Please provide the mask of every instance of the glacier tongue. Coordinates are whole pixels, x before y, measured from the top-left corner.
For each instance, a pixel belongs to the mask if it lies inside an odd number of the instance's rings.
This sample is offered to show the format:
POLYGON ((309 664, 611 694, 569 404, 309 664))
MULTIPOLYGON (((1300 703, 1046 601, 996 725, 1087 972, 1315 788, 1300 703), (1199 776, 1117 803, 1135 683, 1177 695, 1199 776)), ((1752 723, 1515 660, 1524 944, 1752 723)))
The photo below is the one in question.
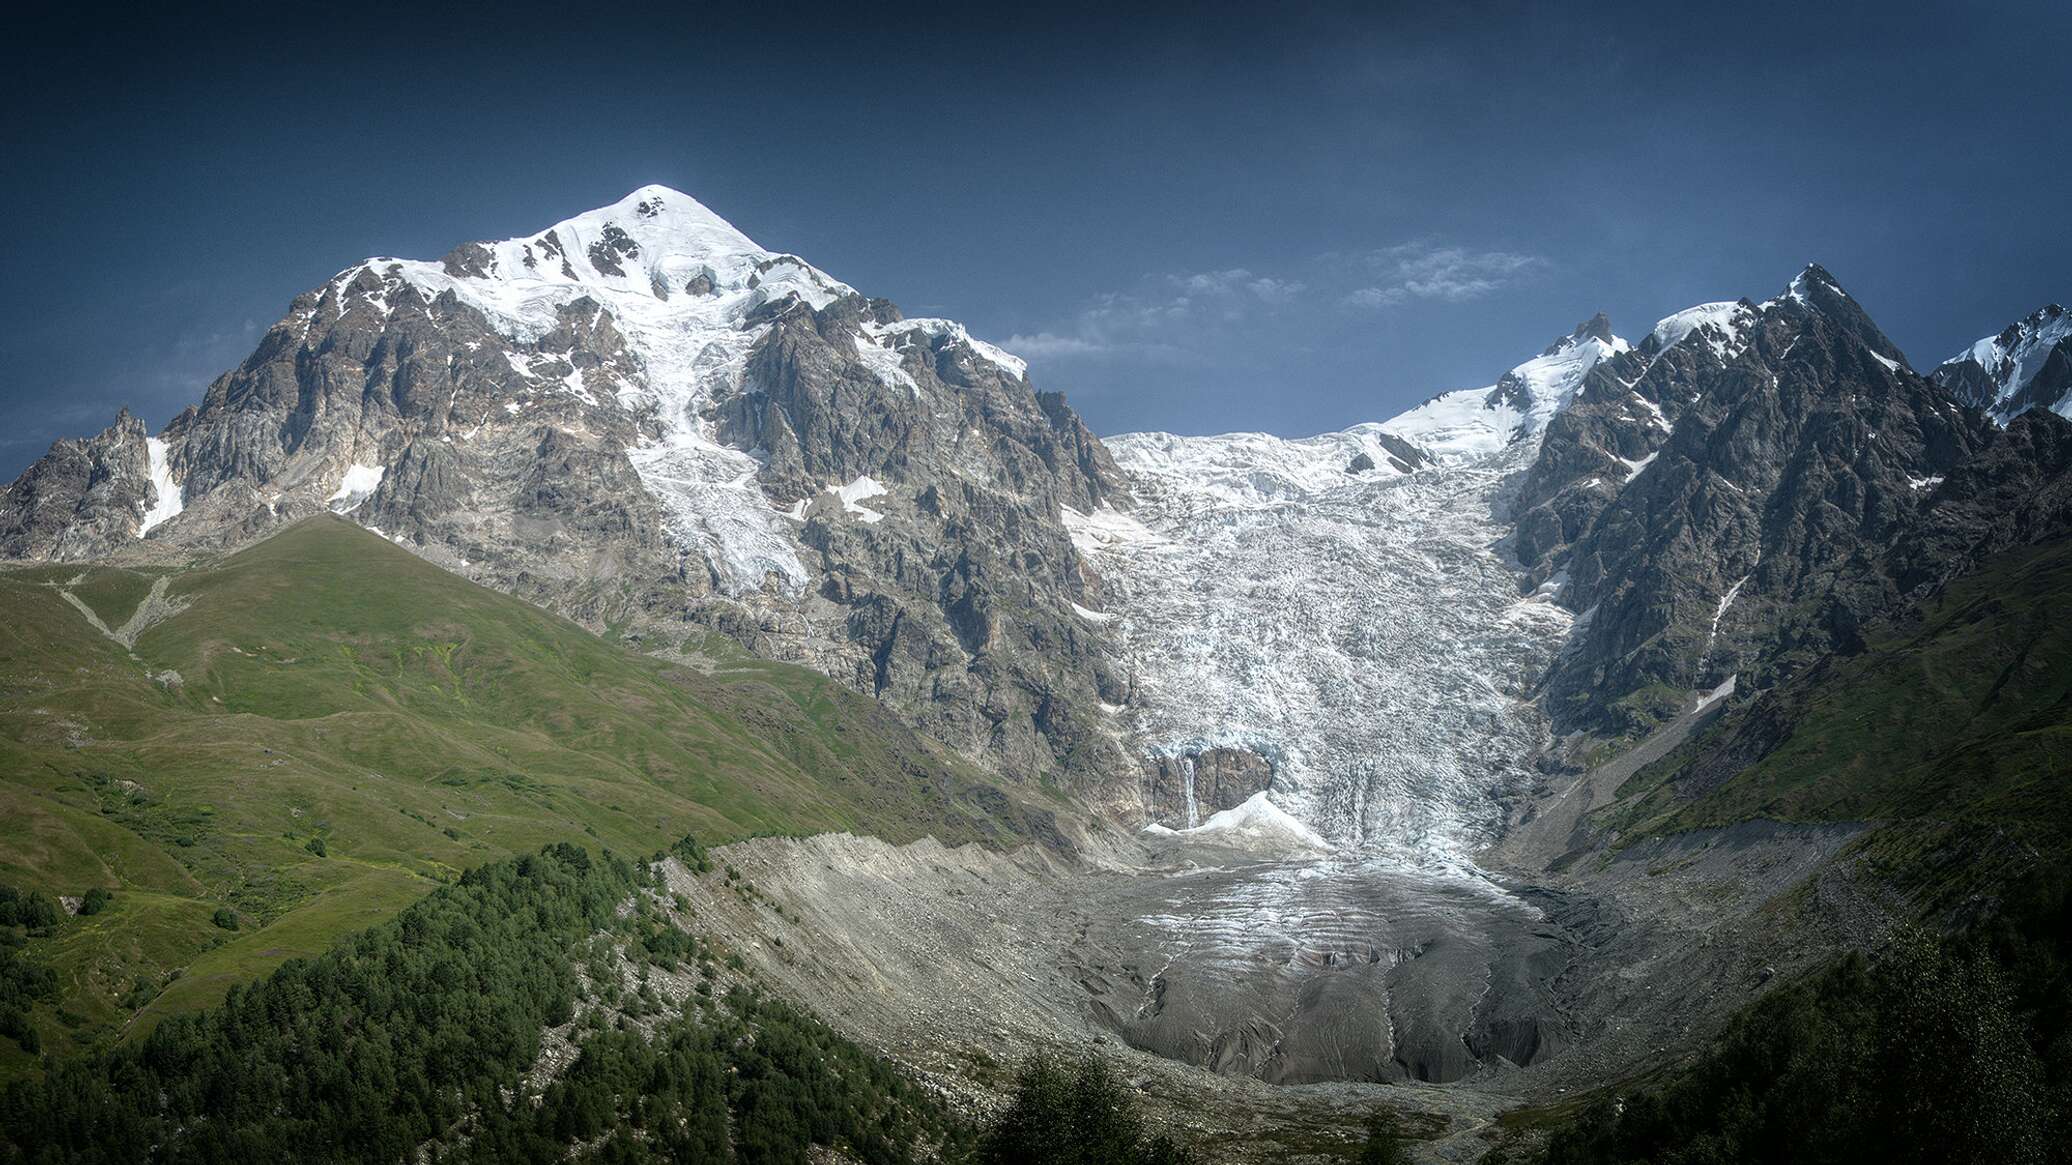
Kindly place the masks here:
POLYGON ((1098 918, 1080 937, 1096 949, 1115 950, 1149 988, 1120 1030, 1133 1046, 1222 1071, 1290 1083, 1329 1079, 1461 1079, 1486 1062, 1533 1063, 1556 1010, 1550 978, 1532 968, 1561 964, 1564 941, 1536 906, 1475 864, 1505 823, 1501 794, 1527 785, 1549 730, 1528 690, 1563 645, 1572 620, 1547 588, 1529 594, 1505 550, 1507 493, 1538 453, 1541 429, 1601 357, 1624 346, 1613 337, 1540 376, 1453 395, 1397 421, 1292 442, 1256 433, 1204 438, 1142 433, 1107 440, 1137 499, 1130 512, 1065 513, 1068 533, 1100 576, 1136 689, 1125 715, 1138 748, 1179 763, 1189 828, 1146 827, 1147 844, 1188 864, 1136 910, 1098 918), (1194 758, 1214 749, 1244 749, 1271 762, 1270 786, 1237 805, 1197 805, 1194 758), (1381 433, 1416 440, 1425 455, 1411 473, 1360 452, 1381 433))
POLYGON ((1520 440, 1488 456, 1405 475, 1348 475, 1300 489, 1284 477, 1268 490, 1233 489, 1226 469, 1237 441, 1253 456, 1274 437, 1182 438, 1156 434, 1118 437, 1107 443, 1139 493, 1133 514, 1068 515, 1068 529, 1107 583, 1140 693, 1131 713, 1140 742, 1150 750, 1182 753, 1219 745, 1249 748, 1275 762, 1271 799, 1336 843, 1424 864, 1457 864, 1502 826, 1496 793, 1524 782, 1547 728, 1524 690, 1559 650, 1570 616, 1543 596, 1520 597, 1520 578, 1499 549, 1507 530, 1499 515, 1506 479, 1528 465, 1538 441, 1520 440))

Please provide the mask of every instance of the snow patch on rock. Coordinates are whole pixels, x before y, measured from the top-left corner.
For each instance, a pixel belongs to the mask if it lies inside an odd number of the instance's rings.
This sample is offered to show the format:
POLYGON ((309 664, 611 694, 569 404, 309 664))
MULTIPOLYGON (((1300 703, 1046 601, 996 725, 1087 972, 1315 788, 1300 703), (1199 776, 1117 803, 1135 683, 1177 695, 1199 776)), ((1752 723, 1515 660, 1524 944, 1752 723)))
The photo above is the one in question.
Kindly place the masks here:
POLYGON ((921 390, 912 376, 902 366, 902 358, 899 353, 881 345, 865 335, 858 335, 854 342, 856 350, 863 363, 881 383, 889 387, 904 387, 917 398, 921 395, 921 390))
POLYGON ((1446 392, 1378 426, 1382 430, 1406 438, 1432 454, 1442 464, 1490 456, 1510 444, 1541 432, 1550 420, 1571 402, 1590 371, 1602 362, 1630 349, 1626 341, 1618 337, 1601 338, 1578 331, 1540 355, 1513 367, 1495 386, 1446 392))
POLYGON ((152 436, 146 440, 148 471, 154 494, 152 504, 143 516, 137 535, 141 539, 153 529, 181 513, 184 507, 183 490, 174 479, 169 461, 167 442, 152 436))
POLYGON ((343 513, 353 510, 375 491, 385 475, 385 466, 371 466, 355 463, 348 468, 338 488, 327 500, 327 504, 333 511, 343 513))
POLYGON ((845 485, 827 487, 828 492, 835 495, 844 512, 855 516, 867 524, 873 524, 883 519, 883 514, 859 504, 867 500, 888 495, 888 489, 868 475, 864 475, 845 485))
POLYGON ((1745 344, 1747 328, 1756 318, 1755 312, 1739 301, 1720 301, 1690 307, 1659 320, 1650 335, 1656 351, 1666 351, 1696 333, 1722 361, 1733 359, 1745 344))

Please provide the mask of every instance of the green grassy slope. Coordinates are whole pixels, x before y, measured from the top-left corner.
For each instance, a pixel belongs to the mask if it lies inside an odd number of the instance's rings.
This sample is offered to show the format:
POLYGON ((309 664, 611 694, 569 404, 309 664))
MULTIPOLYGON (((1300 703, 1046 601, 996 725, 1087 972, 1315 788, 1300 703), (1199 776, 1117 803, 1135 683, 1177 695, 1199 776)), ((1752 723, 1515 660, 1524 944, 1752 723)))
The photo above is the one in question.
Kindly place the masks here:
POLYGON ((1628 837, 1759 818, 1793 821, 1861 821, 1992 834, 2020 847, 2057 850, 2072 842, 2072 635, 2072 544, 2058 543, 2010 554, 1949 588, 1912 619, 1877 630, 1859 654, 1834 657, 1722 724, 1680 755, 1637 775, 1623 790, 1618 823, 1628 837))
MULTIPOLYGON (((320 517, 170 582, 165 595, 184 609, 143 631, 132 651, 105 635, 59 592, 66 591, 120 629, 157 576, 113 568, 43 567, 0 573, 0 884, 73 896, 96 884, 116 891, 106 912, 65 921, 52 938, 31 940, 30 956, 60 971, 64 998, 34 1014, 48 1049, 99 1044, 219 999, 228 987, 393 914, 466 866, 569 838, 647 854, 688 832, 714 843, 761 833, 850 829, 899 840, 1056 839, 1049 812, 995 792, 977 771, 907 729, 875 703, 806 670, 733 655, 683 667, 607 643, 563 620, 455 577, 342 520, 320 517), (210 921, 225 906, 236 915, 236 932, 210 921)), ((29 1059, 0 1038, 0 1077, 24 1071, 29 1059)))

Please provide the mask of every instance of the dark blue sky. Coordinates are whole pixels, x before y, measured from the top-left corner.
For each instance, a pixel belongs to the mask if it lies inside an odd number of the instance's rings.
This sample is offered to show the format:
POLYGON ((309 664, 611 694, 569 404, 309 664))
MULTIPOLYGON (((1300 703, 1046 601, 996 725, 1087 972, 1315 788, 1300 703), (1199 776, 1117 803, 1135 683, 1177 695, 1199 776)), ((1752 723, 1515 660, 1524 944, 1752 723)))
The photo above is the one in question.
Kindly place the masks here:
POLYGON ((948 314, 1031 357, 1038 384, 1067 391, 1098 431, 1260 429, 1295 435, 1388 416, 1437 390, 1484 383, 1598 309, 1635 339, 1659 316, 1697 301, 1774 293, 1807 260, 1819 258, 1922 366, 2072 290, 2071 6, 2062 3, 1851 5, 1428 4, 1149 10, 1120 4, 995 15, 908 3, 742 13, 739 8, 451 6, 438 15, 373 5, 265 6, 248 19, 206 18, 167 4, 22 22, 0 92, 6 233, 0 289, 0 477, 11 477, 57 436, 95 431, 125 403, 157 427, 244 354, 295 294, 370 253, 436 257, 458 241, 524 233, 656 181, 693 193, 768 247, 792 251, 912 314, 948 314))

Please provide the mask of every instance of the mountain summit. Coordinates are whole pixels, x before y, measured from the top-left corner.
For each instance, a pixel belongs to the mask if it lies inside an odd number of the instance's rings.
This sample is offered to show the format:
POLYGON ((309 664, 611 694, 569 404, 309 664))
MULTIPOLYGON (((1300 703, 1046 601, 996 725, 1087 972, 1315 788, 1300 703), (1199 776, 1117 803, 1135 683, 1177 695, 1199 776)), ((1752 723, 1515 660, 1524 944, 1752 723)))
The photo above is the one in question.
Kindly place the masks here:
POLYGON ((336 511, 455 572, 664 647, 714 631, 769 656, 810 664, 891 702, 942 740, 1022 774, 1100 765, 1110 745, 1095 708, 1125 692, 1073 603, 1098 604, 1061 523, 1061 512, 1122 500, 1120 474, 1062 396, 1034 392, 1023 363, 946 319, 909 319, 795 256, 763 248, 689 195, 654 185, 529 236, 460 245, 439 261, 369 258, 298 297, 248 357, 154 438, 128 416, 90 442, 61 442, 0 498, 0 555, 26 560, 165 555, 238 544, 314 512, 336 511))

